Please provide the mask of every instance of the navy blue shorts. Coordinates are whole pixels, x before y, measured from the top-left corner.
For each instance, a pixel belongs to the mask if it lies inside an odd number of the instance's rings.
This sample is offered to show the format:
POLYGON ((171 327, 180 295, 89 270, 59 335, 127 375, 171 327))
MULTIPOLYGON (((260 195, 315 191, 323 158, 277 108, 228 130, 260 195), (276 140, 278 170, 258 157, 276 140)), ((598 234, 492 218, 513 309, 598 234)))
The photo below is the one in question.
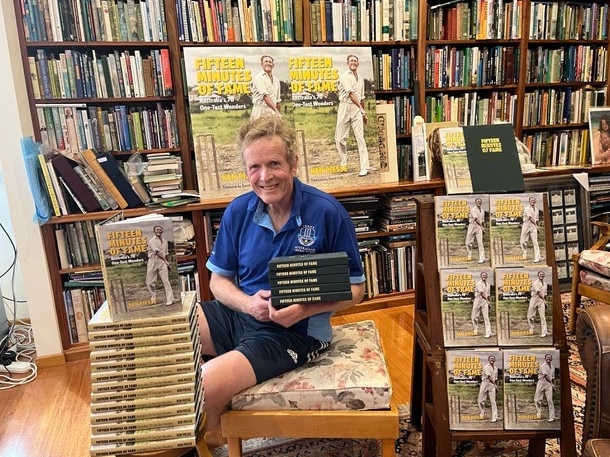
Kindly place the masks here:
POLYGON ((298 367, 306 362, 314 359, 328 348, 329 343, 320 341, 314 338, 284 327, 272 322, 259 322, 248 314, 236 312, 215 300, 207 302, 200 303, 208 323, 211 338, 218 355, 233 350, 241 352, 250 362, 255 372, 257 383, 261 382, 298 367))

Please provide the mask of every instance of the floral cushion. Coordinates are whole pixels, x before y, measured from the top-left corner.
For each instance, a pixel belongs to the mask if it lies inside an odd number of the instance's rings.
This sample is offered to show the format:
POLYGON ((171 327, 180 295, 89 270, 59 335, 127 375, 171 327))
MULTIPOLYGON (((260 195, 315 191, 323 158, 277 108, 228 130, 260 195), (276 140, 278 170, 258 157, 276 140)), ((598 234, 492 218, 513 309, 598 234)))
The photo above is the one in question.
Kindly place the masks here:
POLYGON ((231 410, 356 410, 389 409, 392 390, 384 355, 381 347, 379 335, 373 321, 369 320, 333 327, 333 340, 328 349, 315 360, 300 367, 240 392, 231 399, 231 410))
POLYGON ((580 270, 580 282, 586 285, 592 286, 603 290, 610 291, 610 278, 598 274, 588 270, 580 270))
POLYGON ((584 250, 580 253, 579 260, 579 264, 588 269, 598 273, 603 276, 610 277, 610 252, 602 250, 584 250))

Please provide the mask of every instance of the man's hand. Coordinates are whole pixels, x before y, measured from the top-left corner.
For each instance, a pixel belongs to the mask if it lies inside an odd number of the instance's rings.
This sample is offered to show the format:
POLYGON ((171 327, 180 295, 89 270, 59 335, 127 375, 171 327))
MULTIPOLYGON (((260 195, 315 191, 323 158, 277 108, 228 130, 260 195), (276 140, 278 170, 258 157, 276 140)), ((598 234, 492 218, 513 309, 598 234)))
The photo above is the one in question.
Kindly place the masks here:
POLYGON ((269 290, 260 290, 251 297, 251 301, 248 307, 247 313, 252 316, 259 321, 264 322, 270 321, 270 309, 271 307, 269 299, 271 295, 269 290))
POLYGON ((306 317, 305 309, 304 305, 299 304, 295 304, 279 309, 274 308, 270 303, 269 306, 269 314, 270 320, 286 328, 290 327, 306 317))

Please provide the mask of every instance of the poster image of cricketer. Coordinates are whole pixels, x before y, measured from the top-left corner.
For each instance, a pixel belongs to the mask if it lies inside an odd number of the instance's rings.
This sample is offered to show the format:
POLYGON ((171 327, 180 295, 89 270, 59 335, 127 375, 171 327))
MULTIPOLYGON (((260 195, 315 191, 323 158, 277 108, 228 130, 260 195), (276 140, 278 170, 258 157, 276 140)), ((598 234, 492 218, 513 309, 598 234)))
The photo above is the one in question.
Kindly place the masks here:
POLYGON ((184 49, 184 57, 191 126, 194 144, 199 189, 202 200, 235 196, 251 189, 236 144, 236 135, 239 127, 259 112, 264 103, 259 93, 261 81, 271 81, 262 74, 270 69, 276 85, 279 81, 279 96, 274 100, 277 114, 293 125, 297 133, 298 179, 323 189, 359 187, 382 182, 397 181, 396 159, 390 161, 387 156, 394 142, 395 133, 386 127, 392 124, 385 122, 383 131, 378 131, 373 84, 373 70, 370 47, 317 48, 219 47, 190 47, 184 49), (361 102, 367 114, 362 130, 366 151, 358 146, 353 126, 347 129, 346 155, 340 155, 335 137, 340 102, 339 80, 348 70, 347 60, 350 55, 358 56, 357 74, 364 82, 364 97, 361 102), (265 57, 273 58, 271 70, 265 57))

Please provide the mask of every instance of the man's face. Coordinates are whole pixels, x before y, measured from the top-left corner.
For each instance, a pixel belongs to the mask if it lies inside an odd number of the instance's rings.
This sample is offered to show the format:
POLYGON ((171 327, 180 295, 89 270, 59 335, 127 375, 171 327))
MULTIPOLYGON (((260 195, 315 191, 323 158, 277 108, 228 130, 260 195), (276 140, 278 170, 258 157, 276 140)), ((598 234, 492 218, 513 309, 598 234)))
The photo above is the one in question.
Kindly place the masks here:
POLYGON ((603 131, 600 135, 600 144, 603 151, 607 151, 610 147, 610 136, 607 132, 603 131))
POLYGON ((538 278, 541 280, 543 280, 545 277, 545 273, 543 272, 539 272, 538 274, 538 278))
POLYGON ((529 204, 532 206, 535 206, 536 202, 536 199, 533 197, 532 196, 529 200, 529 204))
POLYGON ((548 353, 545 357, 545 361, 548 363, 550 363, 552 360, 552 356, 549 354, 548 353))
POLYGON ((482 203, 482 199, 478 198, 476 199, 475 200, 475 204, 477 207, 481 207, 482 203))
POLYGON ((286 147, 279 136, 259 138, 244 148, 243 155, 246 166, 246 174, 253 190, 263 202, 269 205, 287 203, 291 201, 294 181, 296 174, 296 156, 293 164, 289 164, 286 157, 286 147))
POLYGON ((155 226, 154 231, 155 236, 160 237, 161 237, 163 233, 163 229, 160 227, 156 227, 155 226))
POLYGON ((488 279, 488 274, 484 272, 482 273, 481 274, 481 279, 484 281, 486 281, 487 277, 488 279))
POLYGON ((359 61, 357 57, 351 56, 350 56, 347 61, 348 68, 352 71, 356 71, 358 69, 359 65, 359 61))
POLYGON ((272 58, 270 57, 264 57, 262 60, 261 65, 263 69, 266 73, 271 73, 274 67, 274 62, 272 58))
POLYGON ((491 355, 493 356, 489 356, 488 360, 491 365, 492 363, 492 366, 495 362, 495 356, 491 355))

